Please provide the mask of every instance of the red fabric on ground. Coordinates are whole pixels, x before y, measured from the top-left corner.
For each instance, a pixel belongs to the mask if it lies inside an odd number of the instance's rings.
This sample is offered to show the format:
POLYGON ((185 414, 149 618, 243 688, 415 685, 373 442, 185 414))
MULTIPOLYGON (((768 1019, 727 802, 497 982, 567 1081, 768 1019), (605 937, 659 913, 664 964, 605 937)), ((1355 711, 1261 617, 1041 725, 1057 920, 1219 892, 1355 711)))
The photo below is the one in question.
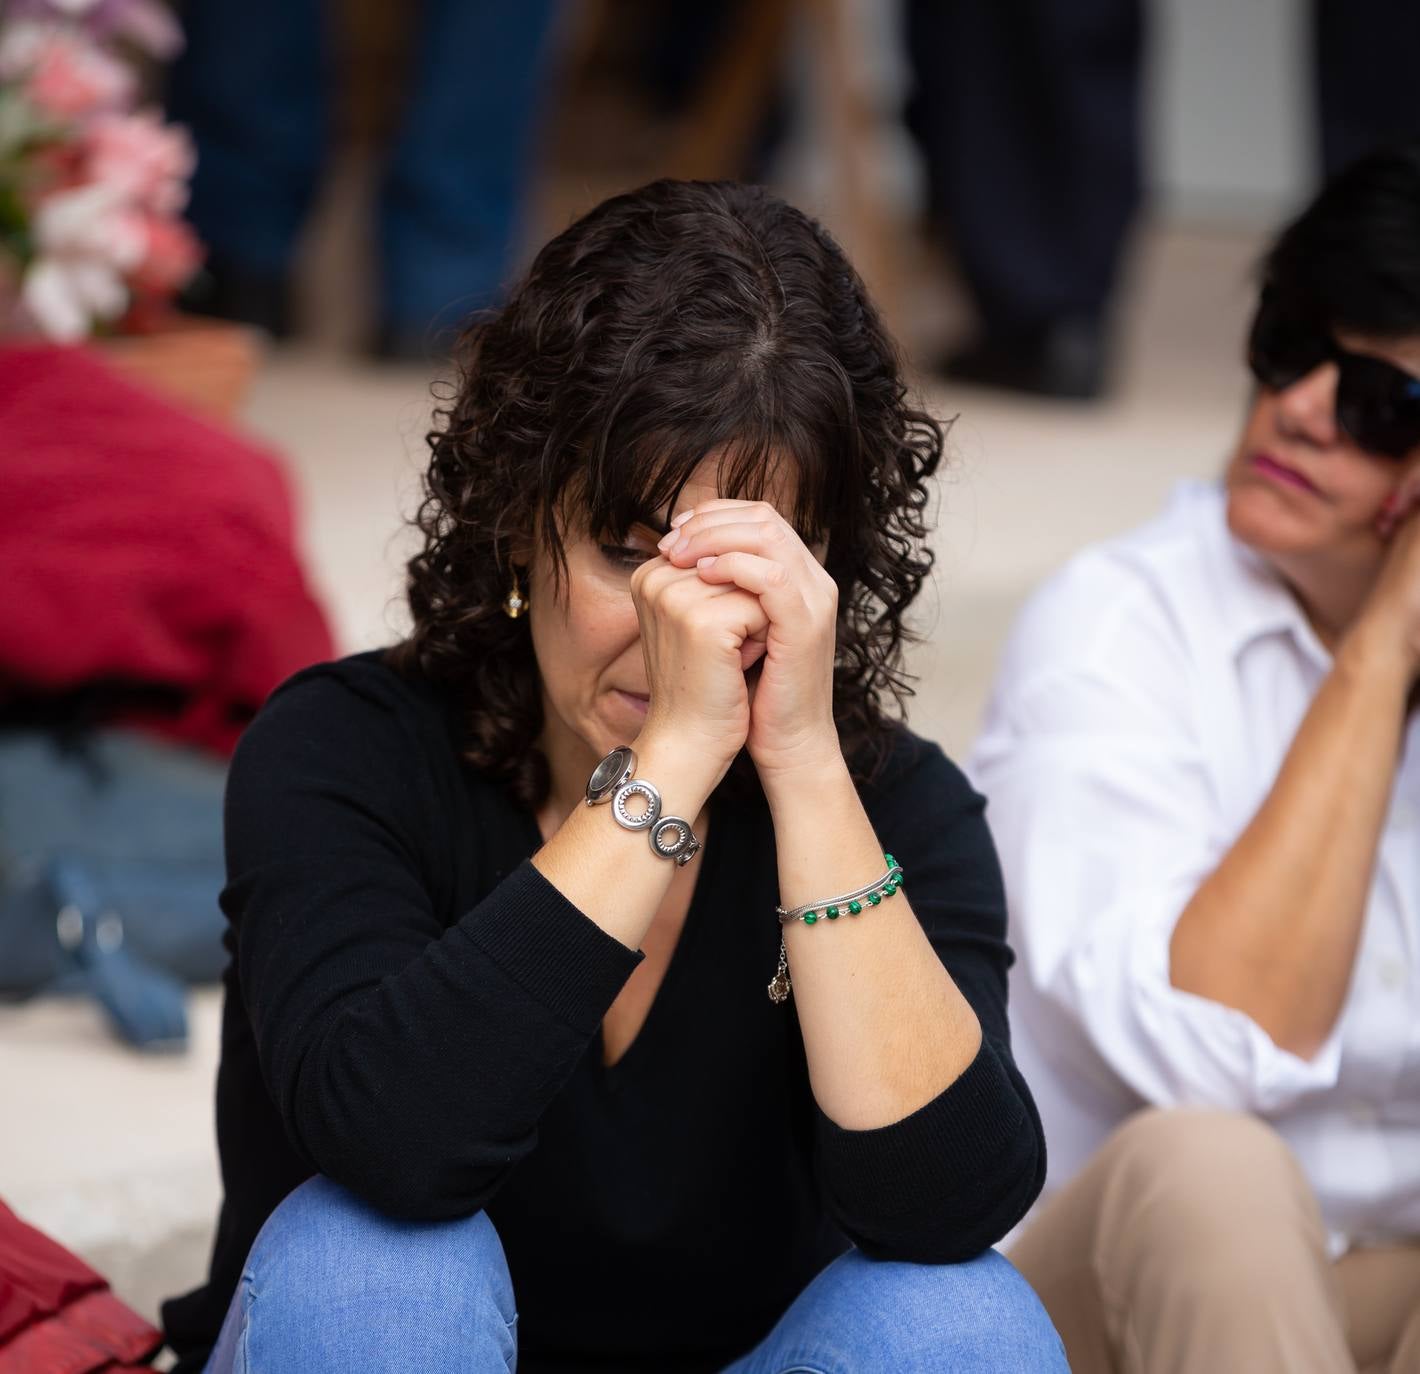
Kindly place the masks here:
POLYGON ((160 1348, 161 1334, 109 1292, 104 1278, 86 1264, 0 1203, 0 1374, 85 1374, 89 1371, 136 1367, 160 1348))
POLYGON ((20 694, 62 693, 96 682, 153 685, 182 692, 182 710, 159 726, 166 734, 228 754, 247 720, 285 676, 335 653, 330 632, 296 558, 290 498, 278 459, 258 445, 120 378, 89 348, 41 345, 0 347, 0 703, 20 694))

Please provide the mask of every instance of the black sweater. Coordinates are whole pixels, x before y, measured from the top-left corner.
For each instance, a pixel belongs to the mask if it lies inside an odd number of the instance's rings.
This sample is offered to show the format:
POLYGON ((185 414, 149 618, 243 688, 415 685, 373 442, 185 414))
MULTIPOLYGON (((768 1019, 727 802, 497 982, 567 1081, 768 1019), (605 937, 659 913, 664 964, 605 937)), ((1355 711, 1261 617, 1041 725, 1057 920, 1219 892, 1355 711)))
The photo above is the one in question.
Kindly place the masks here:
POLYGON ((458 758, 451 705, 432 688, 403 680, 372 654, 302 672, 278 691, 245 734, 230 769, 226 814, 228 883, 221 900, 231 928, 216 1123, 226 1192, 208 1285, 164 1306, 165 1324, 184 1371, 202 1368, 257 1230, 284 1195, 318 1170, 394 1217, 440 1220, 486 1209, 505 1245, 519 1310, 521 1371, 718 1369, 762 1338, 803 1285, 850 1241, 872 1255, 935 1263, 968 1258, 994 1243, 1021 1217, 1041 1187, 1045 1164, 1040 1122, 1008 1049, 1004 894, 981 800, 939 749, 901 730, 888 768, 863 797, 879 838, 904 867, 911 905, 984 1029, 982 1050, 957 1081, 909 1118, 878 1130, 844 1131, 822 1114, 812 1098, 794 1005, 768 1001, 778 944, 774 836, 764 796, 716 795, 699 878, 680 941, 641 1032, 615 1067, 604 1066, 599 1023, 640 958, 581 914, 527 862, 541 842, 533 817, 458 758))

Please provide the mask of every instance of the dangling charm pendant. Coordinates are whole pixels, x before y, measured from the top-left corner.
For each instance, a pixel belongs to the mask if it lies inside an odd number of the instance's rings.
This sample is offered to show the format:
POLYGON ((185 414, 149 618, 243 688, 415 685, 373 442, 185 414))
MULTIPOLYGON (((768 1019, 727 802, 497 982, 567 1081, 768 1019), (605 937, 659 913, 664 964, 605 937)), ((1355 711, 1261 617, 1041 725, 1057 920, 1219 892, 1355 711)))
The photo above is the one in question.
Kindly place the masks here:
POLYGON ((775 976, 767 986, 768 997, 776 1006, 788 1000, 791 990, 791 984, 788 969, 786 948, 781 936, 778 965, 775 976))
POLYGON ((512 572, 511 587, 504 600, 502 607, 506 616, 515 620, 521 616, 527 609, 527 599, 519 583, 516 568, 512 572))

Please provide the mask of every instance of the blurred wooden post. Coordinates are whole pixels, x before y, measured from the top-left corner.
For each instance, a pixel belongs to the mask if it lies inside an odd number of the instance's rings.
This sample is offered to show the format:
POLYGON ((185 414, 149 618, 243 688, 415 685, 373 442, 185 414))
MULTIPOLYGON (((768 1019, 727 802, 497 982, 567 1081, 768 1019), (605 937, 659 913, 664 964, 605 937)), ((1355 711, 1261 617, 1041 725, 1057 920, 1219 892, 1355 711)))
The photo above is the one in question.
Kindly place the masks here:
POLYGON ((701 82, 700 91, 684 117, 681 134, 668 159, 667 175, 678 178, 714 180, 737 176, 744 165, 776 81, 782 73, 794 0, 749 0, 742 8, 736 29, 701 82))
POLYGON ((875 181, 875 114, 868 96, 868 81, 854 36, 849 0, 748 0, 737 28, 702 83, 700 97, 692 103, 668 162, 667 174, 678 178, 713 179, 735 176, 744 165, 776 82, 783 74, 792 22, 798 13, 804 18, 810 41, 810 68, 815 104, 826 131, 831 168, 834 229, 860 272, 890 328, 897 323, 898 289, 893 252, 894 226, 875 181))
POLYGON ((900 297, 894 250, 895 227, 878 179, 876 117, 870 98, 869 83, 846 0, 802 0, 814 51, 810 65, 819 109, 824 119, 833 174, 836 230, 889 327, 894 333, 899 320, 900 297))

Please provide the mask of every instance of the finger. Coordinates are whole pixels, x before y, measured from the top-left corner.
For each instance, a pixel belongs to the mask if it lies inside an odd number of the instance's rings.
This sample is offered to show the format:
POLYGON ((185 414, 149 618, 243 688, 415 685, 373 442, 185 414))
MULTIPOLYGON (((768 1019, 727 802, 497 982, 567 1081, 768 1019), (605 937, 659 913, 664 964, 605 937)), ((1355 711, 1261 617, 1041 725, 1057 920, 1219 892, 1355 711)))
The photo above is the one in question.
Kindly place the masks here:
POLYGON ((704 503, 693 510, 683 512, 675 518, 669 530, 659 539, 658 546, 663 553, 673 548, 682 540, 712 526, 730 523, 761 523, 780 526, 797 538, 797 532, 781 513, 765 502, 704 503))
POLYGON ((713 586, 702 582, 694 566, 683 568, 672 565, 663 558, 656 558, 641 566, 633 576, 632 587, 633 601, 651 607, 663 602, 668 595, 677 596, 682 583, 693 600, 735 591, 732 586, 713 586))
POLYGON ((704 591, 722 591, 730 594, 722 598, 710 598, 691 611, 702 630, 717 629, 738 649, 741 670, 746 670, 764 655, 771 621, 768 611, 761 599, 731 584, 719 587, 703 587, 704 591))
POLYGON ((735 551, 721 555, 705 557, 696 564, 696 571, 703 581, 712 584, 731 584, 753 594, 759 601, 778 632, 812 634, 816 625, 809 604, 800 588, 788 574, 782 564, 744 551, 735 551))
POLYGON ((1375 522, 1376 531, 1382 539, 1389 539, 1400 525, 1409 519, 1420 506, 1420 465, 1416 465, 1400 479, 1382 505, 1375 522))
POLYGON ((793 530, 782 521, 728 521, 704 525, 697 520, 686 527, 680 541, 663 555, 677 567, 692 567, 703 557, 742 551, 773 559, 799 574, 808 573, 814 562, 812 556, 793 530))
POLYGON ((1420 506, 1420 464, 1415 464, 1402 479, 1397 489, 1397 518, 1402 519, 1406 518, 1420 506))
POLYGON ((655 625, 690 627, 697 637, 704 635, 710 638, 699 642, 718 642, 722 649, 737 651, 741 670, 747 670, 764 655, 770 620, 768 611, 761 599, 729 582, 714 584, 703 582, 695 568, 671 570, 677 574, 673 581, 661 585, 657 594, 638 603, 637 612, 644 633, 649 633, 655 625))
POLYGON ((700 502, 695 506, 682 511, 675 516, 671 523, 672 528, 683 524, 695 515, 723 510, 744 509, 748 507, 767 503, 739 498, 710 498, 700 502))

